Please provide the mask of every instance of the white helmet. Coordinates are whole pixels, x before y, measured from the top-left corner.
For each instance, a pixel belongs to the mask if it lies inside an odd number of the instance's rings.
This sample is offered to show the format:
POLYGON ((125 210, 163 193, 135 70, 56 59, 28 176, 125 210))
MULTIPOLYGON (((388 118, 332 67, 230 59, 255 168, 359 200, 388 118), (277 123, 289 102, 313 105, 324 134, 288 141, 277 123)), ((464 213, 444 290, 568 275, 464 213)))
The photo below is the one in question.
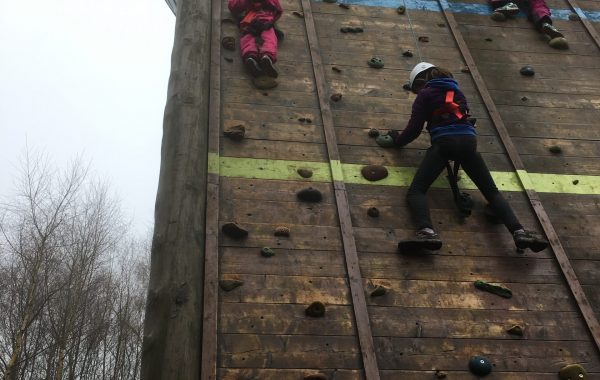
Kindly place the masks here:
POLYGON ((427 62, 420 62, 413 68, 410 74, 409 81, 409 85, 411 89, 413 88, 413 84, 416 77, 423 72, 433 67, 436 67, 432 64, 427 62))

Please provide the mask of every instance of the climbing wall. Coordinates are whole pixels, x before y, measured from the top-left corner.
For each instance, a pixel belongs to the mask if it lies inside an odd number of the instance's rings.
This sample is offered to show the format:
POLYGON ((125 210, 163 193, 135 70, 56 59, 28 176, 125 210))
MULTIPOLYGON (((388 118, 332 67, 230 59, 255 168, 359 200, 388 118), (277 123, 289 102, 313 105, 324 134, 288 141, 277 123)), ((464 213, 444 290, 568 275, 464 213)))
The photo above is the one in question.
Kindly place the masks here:
MULTIPOLYGON (((278 87, 258 90, 243 69, 237 45, 235 51, 221 50, 219 59, 220 107, 218 126, 219 150, 213 154, 219 185, 218 228, 232 222, 248 233, 245 238, 222 232, 218 235, 218 290, 216 304, 215 373, 219 379, 336 379, 415 379, 434 378, 471 379, 467 361, 476 354, 491 359, 494 379, 552 379, 565 364, 581 363, 592 376, 600 376, 600 354, 551 248, 537 254, 516 251, 511 237, 503 226, 491 223, 484 211, 484 201, 465 175, 458 184, 478 201, 471 217, 459 218, 445 179, 440 176, 429 196, 433 219, 445 244, 440 252, 405 255, 397 253, 396 242, 414 233, 405 200, 407 187, 430 142, 427 133, 402 150, 380 148, 367 132, 372 129, 404 128, 415 96, 402 88, 412 67, 422 59, 452 70, 466 95, 477 122, 479 150, 524 226, 543 232, 469 70, 437 1, 332 3, 286 0, 279 26, 286 34, 280 47, 278 87), (475 289, 476 279, 510 288, 514 296, 509 299, 475 289), (365 165, 385 165, 389 175, 384 179, 370 182, 360 174, 365 165), (296 193, 309 187, 321 191, 321 202, 301 201, 296 193), (324 317, 306 316, 306 308, 315 301, 325 304, 324 317), (366 62, 375 55, 386 63, 383 69, 370 68, 366 62), (523 328, 523 337, 506 333, 515 324, 523 328), (362 32, 341 33, 343 27, 362 28, 362 32), (386 294, 371 296, 376 288, 386 294), (274 255, 264 254, 267 246, 274 255)), ((600 105, 600 51, 579 20, 568 21, 567 2, 552 0, 549 7, 564 10, 555 25, 566 34, 571 46, 569 51, 552 50, 523 17, 500 24, 490 21, 486 6, 475 1, 450 4, 460 31, 538 194, 596 317, 600 317, 599 245, 594 239, 600 231, 599 136, 596 119, 600 105), (518 71, 527 63, 535 69, 535 77, 522 77, 518 71)), ((220 37, 239 35, 223 2, 220 37)), ((580 1, 582 9, 595 16, 600 8, 597 1, 580 1)))

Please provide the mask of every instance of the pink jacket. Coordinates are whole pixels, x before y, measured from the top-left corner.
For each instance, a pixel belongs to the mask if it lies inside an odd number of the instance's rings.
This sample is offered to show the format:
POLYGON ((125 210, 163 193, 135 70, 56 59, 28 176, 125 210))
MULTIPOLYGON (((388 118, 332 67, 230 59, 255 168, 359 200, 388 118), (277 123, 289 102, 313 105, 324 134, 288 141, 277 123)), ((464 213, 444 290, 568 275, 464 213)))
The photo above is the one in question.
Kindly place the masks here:
POLYGON ((242 31, 246 31, 250 28, 252 24, 257 22, 263 25, 272 24, 279 19, 282 13, 282 9, 279 0, 264 0, 260 1, 246 0, 228 0, 228 9, 236 16, 244 16, 240 24, 240 28, 242 31))

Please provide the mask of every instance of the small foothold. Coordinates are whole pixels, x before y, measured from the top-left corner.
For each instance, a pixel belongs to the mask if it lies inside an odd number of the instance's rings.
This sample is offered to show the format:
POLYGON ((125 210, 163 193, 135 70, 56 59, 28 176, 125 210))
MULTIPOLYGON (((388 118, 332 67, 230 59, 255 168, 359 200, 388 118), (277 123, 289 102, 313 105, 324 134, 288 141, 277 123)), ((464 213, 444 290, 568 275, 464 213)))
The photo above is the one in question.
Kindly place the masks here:
POLYGON ((569 48, 568 41, 563 37, 557 37, 552 39, 548 42, 550 47, 561 50, 566 50, 569 48))
POLYGON ((340 32, 342 33, 346 33, 350 32, 352 28, 348 27, 342 27, 341 29, 340 27, 340 32))
POLYGON ((319 373, 320 374, 314 374, 306 375, 304 378, 304 380, 328 380, 327 376, 319 373))
POLYGON ((443 371, 436 370, 436 371, 435 375, 437 379, 443 379, 447 378, 447 373, 443 371))
POLYGON ((522 101, 526 101, 529 99, 525 96, 524 96, 522 97, 521 98, 522 101))
POLYGON ((407 91, 411 91, 412 90, 410 85, 409 83, 405 83, 403 86, 403 89, 407 91))
POLYGON ((379 165, 368 165, 361 168, 361 173, 366 180, 373 181, 377 181, 386 178, 388 175, 388 171, 386 167, 379 165))
POLYGON ((233 58, 228 57, 224 57, 224 60, 230 63, 233 62, 233 58))
POLYGON ((562 149, 561 147, 557 145, 553 145, 548 148, 549 151, 554 154, 560 154, 562 153, 562 149))
POLYGON ((274 88, 278 86, 278 82, 273 78, 268 76, 261 76, 257 77, 252 80, 253 84, 257 89, 264 90, 268 90, 274 88))
POLYGON ((394 146, 394 142, 392 137, 388 135, 381 135, 376 138, 376 143, 380 146, 385 148, 394 146))
POLYGON ((579 21, 580 19, 579 15, 578 15, 575 13, 571 13, 568 15, 568 19, 571 21, 579 21))
POLYGON ((419 42, 429 42, 429 37, 427 36, 419 36, 418 39, 419 42))
POLYGON ((490 42, 494 41, 492 40, 494 39, 487 37, 489 38, 485 38, 485 41, 490 42))
POLYGON ((405 6, 401 6, 396 9, 397 13, 401 15, 405 14, 406 10, 405 6))
POLYGON ((478 280, 474 282, 474 285, 477 289, 489 292, 496 295, 500 296, 504 298, 512 298, 512 293, 510 289, 497 285, 478 280))
POLYGON ((515 325, 513 326, 507 330, 507 333, 518 336, 523 336, 524 334, 522 327, 518 325, 515 325))
POLYGON ((223 132, 225 136, 235 141, 240 141, 244 138, 245 134, 245 129, 244 125, 232 125, 234 126, 225 127, 223 132))
POLYGON ((471 372, 478 376, 485 376, 492 372, 492 365, 490 361, 486 357, 480 356, 473 356, 469 361, 469 368, 471 372))
POLYGON ((381 285, 377 285, 374 289, 370 294, 371 297, 377 297, 385 295, 387 292, 387 288, 381 285))
POLYGON ((444 23, 438 23, 437 26, 440 27, 444 27, 447 25, 444 23))
POLYGON ((235 38, 230 36, 229 36, 222 38, 222 46, 227 50, 234 51, 235 49, 235 38))
POLYGON ((306 117, 305 122, 309 124, 312 123, 312 119, 308 118, 307 119, 306 117))
POLYGON ((338 1, 336 0, 323 0, 324 2, 329 3, 335 3, 338 1))
POLYGON ((374 218, 379 217, 379 211, 376 207, 372 207, 367 210, 368 217, 369 216, 374 218))
POLYGON ((339 68, 335 66, 334 67, 333 65, 332 70, 337 73, 342 73, 342 70, 339 68))
POLYGON ((292 14, 298 17, 303 18, 304 18, 304 13, 297 11, 293 11, 292 14))
POLYGON ((331 95, 330 98, 333 102, 337 102, 341 100, 342 98, 342 94, 340 93, 335 93, 331 95))
POLYGON ((323 317, 325 313, 325 306, 322 302, 316 301, 311 304, 306 308, 305 313, 308 316, 317 318, 319 317, 323 317))
POLYGON ((222 232, 226 235, 234 239, 242 239, 248 236, 248 231, 234 223, 230 222, 231 223, 227 223, 222 226, 222 232))
POLYGON ((322 195, 320 191, 311 187, 298 191, 297 196, 300 200, 308 202, 320 202, 322 199, 322 195))
POLYGON ((274 232, 274 236, 283 237, 289 237, 290 235, 290 230, 288 227, 284 226, 279 226, 275 228, 274 232))
POLYGON ((580 180, 575 179, 577 180, 574 180, 572 181, 573 185, 578 185, 579 181, 580 180))
POLYGON ((496 11, 491 14, 490 18, 495 21, 500 22, 501 22, 505 21, 507 17, 503 13, 496 11))
POLYGON ((271 257, 275 255, 275 253, 271 248, 267 247, 263 247, 261 250, 261 255, 264 257, 271 257))
POLYGON ((413 53, 409 50, 404 51, 402 54, 404 57, 413 57, 413 53))
POLYGON ((380 134, 379 130, 375 128, 371 128, 368 132, 368 136, 374 138, 379 136, 380 134))
POLYGON ((559 376, 561 380, 587 380, 587 373, 585 369, 581 365, 577 364, 571 364, 567 365, 560 369, 559 376))
POLYGON ((313 171, 309 169, 303 168, 299 168, 298 170, 297 168, 297 172, 301 177, 305 178, 309 178, 312 177, 313 173, 313 171))
POLYGON ((343 3, 339 3, 339 7, 345 9, 350 9, 350 6, 347 4, 343 3))
POLYGON ((470 67, 464 66, 466 67, 462 67, 461 70, 462 73, 469 73, 471 72, 469 68, 470 67))
POLYGON ((378 57, 372 57, 372 58, 368 60, 368 65, 371 67, 375 68, 380 69, 384 67, 384 62, 382 58, 378 57))
POLYGON ((528 65, 524 65, 520 70, 520 74, 524 76, 534 76, 535 74, 535 72, 532 66, 528 65))
POLYGON ((242 285, 243 285, 243 281, 232 279, 228 279, 230 280, 221 280, 219 281, 219 285, 221 289, 228 292, 242 285))

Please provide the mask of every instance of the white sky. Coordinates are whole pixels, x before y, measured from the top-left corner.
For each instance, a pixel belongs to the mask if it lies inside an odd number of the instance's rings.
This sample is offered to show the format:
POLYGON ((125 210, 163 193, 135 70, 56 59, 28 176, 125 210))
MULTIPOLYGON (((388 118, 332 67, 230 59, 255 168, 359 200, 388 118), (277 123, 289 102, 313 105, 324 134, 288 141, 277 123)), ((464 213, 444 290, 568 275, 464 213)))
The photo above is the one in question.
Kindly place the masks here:
POLYGON ((126 216, 132 219, 134 231, 145 232, 152 227, 160 160, 162 124, 174 31, 175 17, 163 0, 78 0, 0 0, 0 197, 9 194, 17 162, 27 143, 30 148, 44 151, 59 165, 64 165, 78 154, 91 163, 94 175, 106 179, 121 200, 126 216))

